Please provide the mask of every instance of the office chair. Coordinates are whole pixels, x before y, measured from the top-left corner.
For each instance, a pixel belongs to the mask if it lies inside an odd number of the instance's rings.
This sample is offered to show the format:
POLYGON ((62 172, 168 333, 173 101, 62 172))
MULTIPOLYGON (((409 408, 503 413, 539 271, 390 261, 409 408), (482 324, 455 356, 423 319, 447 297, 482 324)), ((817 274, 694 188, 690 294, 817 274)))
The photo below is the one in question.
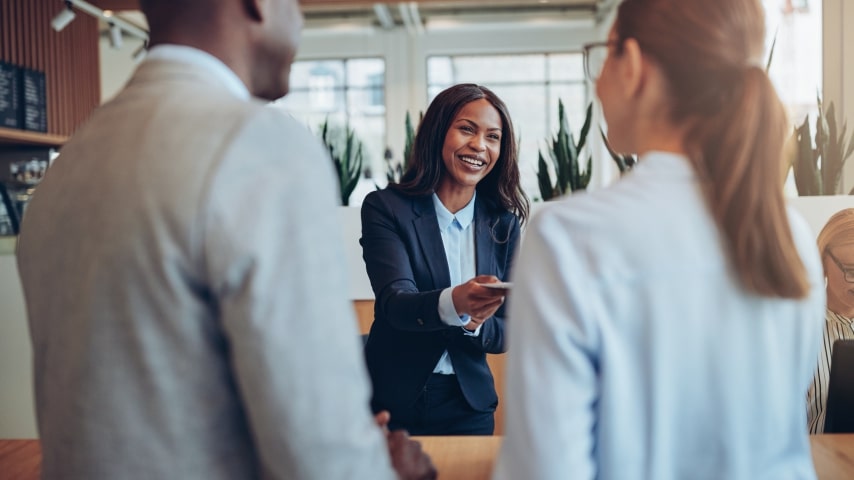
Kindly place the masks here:
POLYGON ((824 433, 854 433, 854 340, 837 340, 832 346, 832 356, 827 399, 824 433))

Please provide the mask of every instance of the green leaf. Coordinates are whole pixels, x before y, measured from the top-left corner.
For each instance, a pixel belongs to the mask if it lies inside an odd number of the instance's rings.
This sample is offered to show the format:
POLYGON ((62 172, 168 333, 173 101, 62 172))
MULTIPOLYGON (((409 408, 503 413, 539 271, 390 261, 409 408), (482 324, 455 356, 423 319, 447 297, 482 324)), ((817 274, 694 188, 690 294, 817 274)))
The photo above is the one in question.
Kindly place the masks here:
POLYGON ((587 162, 585 172, 580 178, 579 187, 577 187, 581 190, 586 190, 592 177, 592 155, 590 155, 587 162))
POLYGON ((409 112, 407 111, 405 119, 406 137, 406 141, 404 149, 404 154, 402 170, 405 171, 408 169, 409 163, 411 159, 412 148, 414 143, 415 135, 415 129, 412 124, 411 118, 409 112))
POLYGON ((538 181, 543 199, 549 199, 579 189, 586 188, 591 174, 592 161, 588 161, 588 168, 582 172, 579 160, 580 152, 584 145, 592 123, 592 104, 588 105, 584 124, 577 144, 572 135, 563 102, 559 98, 558 107, 558 130, 554 137, 547 139, 549 147, 548 156, 552 163, 556 180, 552 183, 548 173, 545 157, 541 151, 538 166, 538 181))
POLYGON ((821 170, 823 191, 822 194, 828 195, 837 193, 837 189, 838 179, 841 174, 841 148, 837 142, 837 126, 835 116, 835 110, 832 101, 827 110, 823 123, 827 129, 822 139, 824 143, 821 146, 821 170))
POLYGON ((589 131, 591 127, 592 119, 592 114, 593 104, 589 103, 586 112, 585 120, 579 136, 579 140, 576 151, 581 151, 585 144, 589 131))
POLYGON ((819 178, 812 146, 809 119, 805 118, 803 123, 794 130, 793 136, 795 137, 796 149, 796 154, 793 161, 793 165, 796 187, 801 196, 818 195, 820 188, 819 178))
POLYGON ((553 198, 555 195, 547 165, 541 152, 539 152, 538 168, 537 175, 538 183, 541 196, 544 201, 553 198))
POLYGON ((355 188, 362 174, 363 158, 362 145, 351 128, 347 125, 344 130, 343 148, 340 154, 335 145, 337 140, 340 143, 341 139, 331 139, 332 131, 327 118, 321 126, 321 140, 325 145, 329 153, 338 178, 339 191, 342 205, 348 205, 350 196, 355 188))
POLYGON ((854 133, 853 131, 849 141, 848 147, 845 151, 844 157, 843 158, 843 162, 849 158, 854 151, 854 133))
POLYGON ((770 67, 772 63, 773 58, 776 45, 777 37, 779 29, 776 29, 775 32, 770 49, 768 58, 765 70, 767 74, 770 70, 770 67))

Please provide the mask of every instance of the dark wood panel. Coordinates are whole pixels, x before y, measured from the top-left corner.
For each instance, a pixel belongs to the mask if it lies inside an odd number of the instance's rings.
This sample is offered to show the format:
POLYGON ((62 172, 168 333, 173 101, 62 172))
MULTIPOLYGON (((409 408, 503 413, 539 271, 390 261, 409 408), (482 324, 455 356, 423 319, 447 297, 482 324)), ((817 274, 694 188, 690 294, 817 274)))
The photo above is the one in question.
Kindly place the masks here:
MULTIPOLYGON (((94 17, 81 13, 61 32, 54 31, 50 25, 52 18, 65 7, 56 0, 1 0, 0 5, 0 60, 24 67, 44 72, 46 77, 47 123, 48 135, 44 141, 51 143, 62 137, 70 135, 91 113, 100 104, 100 72, 97 21, 94 17)), ((15 138, 0 139, 4 144, 14 142, 15 138)))
POLYGON ((139 10, 139 4, 138 0, 93 0, 88 2, 104 10, 122 11, 123 10, 139 10))

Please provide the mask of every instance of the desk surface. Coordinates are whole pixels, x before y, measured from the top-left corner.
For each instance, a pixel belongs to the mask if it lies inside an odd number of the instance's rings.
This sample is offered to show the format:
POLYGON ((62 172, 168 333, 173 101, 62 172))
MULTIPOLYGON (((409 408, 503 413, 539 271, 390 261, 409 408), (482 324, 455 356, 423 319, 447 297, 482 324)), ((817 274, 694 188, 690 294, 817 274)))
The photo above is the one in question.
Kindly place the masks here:
POLYGON ((439 480, 489 480, 493 469, 494 460, 498 454, 501 443, 502 437, 498 436, 414 436, 413 438, 421 442, 423 450, 430 455, 439 473, 439 480))
MULTIPOLYGON (((430 454, 442 480, 488 480, 501 444, 501 437, 413 437, 421 442, 424 450, 430 454)), ((854 433, 845 435, 820 435, 810 436, 813 458, 817 474, 819 480, 854 479, 854 433)), ((41 452, 38 440, 0 440, 0 472, 3 472, 3 480, 38 480, 40 471, 41 452)))

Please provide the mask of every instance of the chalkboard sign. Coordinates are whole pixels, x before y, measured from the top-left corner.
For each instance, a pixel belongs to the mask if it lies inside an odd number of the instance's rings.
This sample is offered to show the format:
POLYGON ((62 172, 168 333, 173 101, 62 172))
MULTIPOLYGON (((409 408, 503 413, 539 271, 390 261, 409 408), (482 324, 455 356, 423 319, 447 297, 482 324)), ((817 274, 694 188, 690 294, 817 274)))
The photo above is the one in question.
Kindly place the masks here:
POLYGON ((46 97, 46 83, 45 74, 39 71, 21 68, 23 99, 23 129, 40 132, 47 132, 46 97))
POLYGON ((19 67, 5 62, 0 62, 0 127, 18 129, 22 128, 22 117, 23 113, 21 105, 21 83, 22 79, 19 67))

